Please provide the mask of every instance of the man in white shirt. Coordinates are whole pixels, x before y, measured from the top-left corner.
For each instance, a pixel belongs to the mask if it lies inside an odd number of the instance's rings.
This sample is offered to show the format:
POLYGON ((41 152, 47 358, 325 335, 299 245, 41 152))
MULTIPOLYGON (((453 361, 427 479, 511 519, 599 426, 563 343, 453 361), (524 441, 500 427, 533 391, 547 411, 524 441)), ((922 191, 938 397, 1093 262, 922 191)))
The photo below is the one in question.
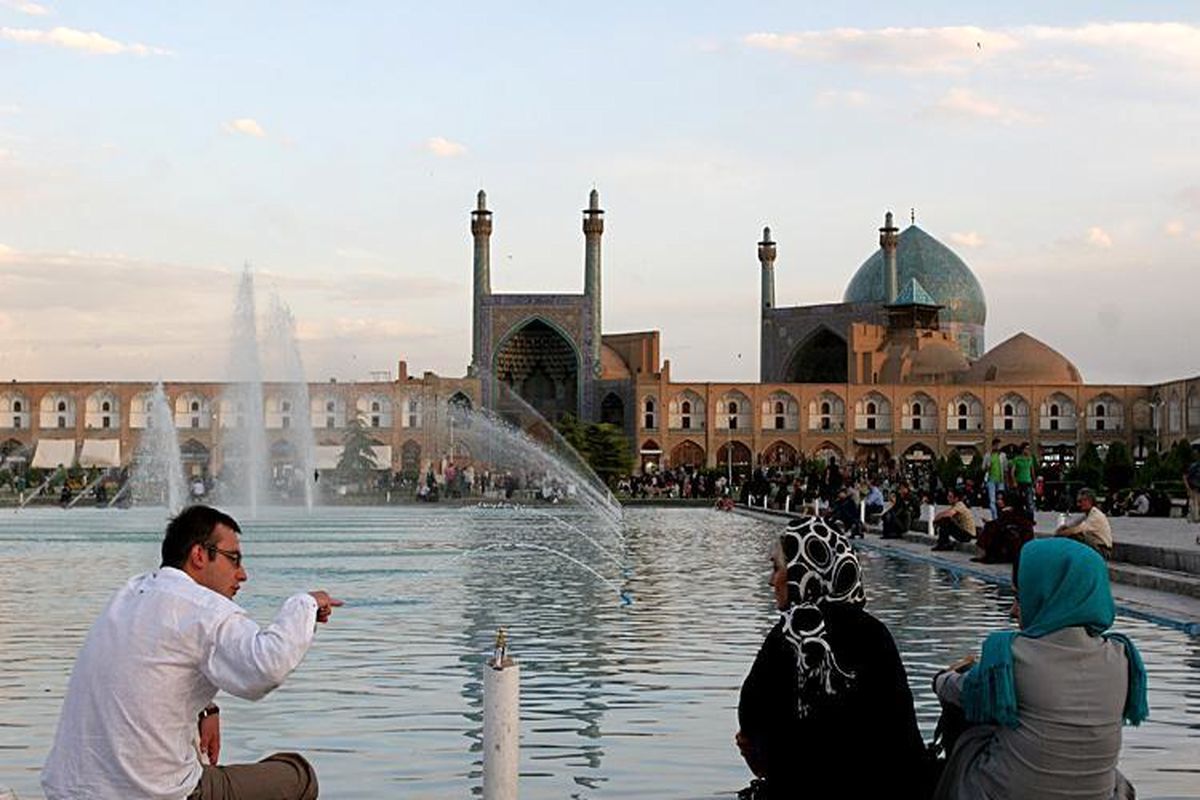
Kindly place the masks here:
POLYGON ((232 599, 248 576, 242 565, 238 523, 225 513, 200 504, 184 510, 167 525, 160 569, 134 577, 120 589, 90 630, 73 668, 53 747, 41 774, 46 800, 314 800, 318 785, 313 767, 298 754, 280 753, 250 765, 217 766, 220 746, 219 709, 211 703, 218 689, 248 700, 258 700, 281 684, 300 663, 312 641, 316 622, 326 622, 338 602, 323 591, 295 595, 286 600, 271 625, 260 629, 232 599))

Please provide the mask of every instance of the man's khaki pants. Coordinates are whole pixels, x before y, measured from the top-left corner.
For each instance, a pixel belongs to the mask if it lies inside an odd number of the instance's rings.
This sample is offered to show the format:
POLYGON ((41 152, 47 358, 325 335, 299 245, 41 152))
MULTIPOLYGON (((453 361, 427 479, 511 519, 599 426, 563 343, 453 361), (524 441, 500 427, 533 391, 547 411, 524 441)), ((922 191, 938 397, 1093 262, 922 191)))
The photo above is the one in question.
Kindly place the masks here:
POLYGON ((318 785, 315 771, 305 759, 296 753, 276 753, 254 764, 238 764, 226 766, 204 766, 200 782, 187 800, 315 800, 318 796, 318 785))

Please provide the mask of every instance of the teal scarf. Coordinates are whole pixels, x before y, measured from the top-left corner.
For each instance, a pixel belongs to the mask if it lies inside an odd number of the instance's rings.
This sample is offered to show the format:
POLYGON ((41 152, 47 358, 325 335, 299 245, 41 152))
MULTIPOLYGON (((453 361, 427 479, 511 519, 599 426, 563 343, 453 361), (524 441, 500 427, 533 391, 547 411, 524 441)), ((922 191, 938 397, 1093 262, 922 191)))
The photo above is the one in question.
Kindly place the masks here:
POLYGON ((1018 725, 1017 703, 1013 673, 1012 644, 1017 636, 1038 638, 1066 627, 1083 626, 1090 634, 1121 642, 1127 656, 1129 680, 1123 715, 1128 724, 1139 725, 1148 715, 1146 670, 1139 652, 1132 642, 1122 634, 1106 632, 1113 624, 1115 613, 1106 563, 1093 548, 1065 538, 1050 538, 1029 542, 1020 552, 1017 589, 1024 628, 1019 632, 994 632, 984 640, 981 661, 967 673, 962 686, 962 704, 968 720, 979 723, 996 723, 1012 728, 1018 725))

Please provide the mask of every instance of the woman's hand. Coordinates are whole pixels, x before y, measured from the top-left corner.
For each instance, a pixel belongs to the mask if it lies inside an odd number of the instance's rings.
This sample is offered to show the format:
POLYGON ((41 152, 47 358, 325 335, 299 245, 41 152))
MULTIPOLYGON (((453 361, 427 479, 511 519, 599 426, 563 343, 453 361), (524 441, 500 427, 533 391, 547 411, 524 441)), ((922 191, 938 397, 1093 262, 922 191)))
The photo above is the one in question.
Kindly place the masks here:
POLYGON ((756 777, 765 777, 765 764, 762 763, 761 757, 751 740, 739 730, 735 736, 735 742, 741 754, 747 765, 756 777))
POLYGON ((975 654, 971 653, 961 658, 950 665, 947 669, 954 672, 963 673, 967 671, 975 665, 977 658, 975 654))

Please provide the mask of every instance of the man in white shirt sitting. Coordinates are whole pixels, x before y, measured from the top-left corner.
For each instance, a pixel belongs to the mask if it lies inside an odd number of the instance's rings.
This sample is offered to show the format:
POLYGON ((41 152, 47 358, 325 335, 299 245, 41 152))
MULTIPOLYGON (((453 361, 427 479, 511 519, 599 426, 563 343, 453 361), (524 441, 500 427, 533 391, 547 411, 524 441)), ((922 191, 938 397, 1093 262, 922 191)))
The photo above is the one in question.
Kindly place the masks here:
POLYGON ((225 513, 198 504, 183 511, 167 525, 160 568, 133 578, 117 592, 90 630, 73 669, 53 745, 41 777, 46 800, 312 800, 317 797, 317 775, 305 759, 294 753, 277 753, 255 764, 217 766, 220 744, 219 709, 211 702, 218 690, 254 701, 278 687, 303 659, 313 639, 317 622, 326 622, 338 602, 322 590, 295 595, 286 600, 271 625, 260 629, 232 599, 248 576, 242 565, 238 523, 225 513))

